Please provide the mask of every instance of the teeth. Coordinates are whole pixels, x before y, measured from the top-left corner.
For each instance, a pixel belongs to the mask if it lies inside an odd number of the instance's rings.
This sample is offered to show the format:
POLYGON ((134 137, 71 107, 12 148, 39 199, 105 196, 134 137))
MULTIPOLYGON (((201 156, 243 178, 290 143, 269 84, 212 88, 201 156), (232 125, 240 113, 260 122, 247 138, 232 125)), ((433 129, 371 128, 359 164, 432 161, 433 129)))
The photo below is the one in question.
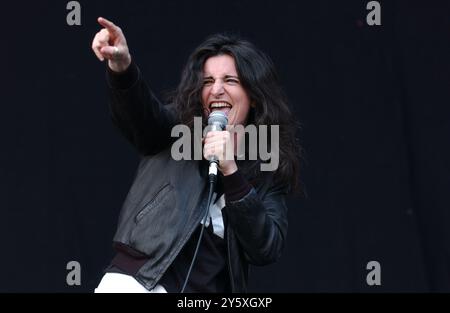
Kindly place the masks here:
POLYGON ((214 102, 216 103, 212 103, 210 106, 210 108, 218 108, 227 107, 231 107, 231 105, 225 102, 214 102))

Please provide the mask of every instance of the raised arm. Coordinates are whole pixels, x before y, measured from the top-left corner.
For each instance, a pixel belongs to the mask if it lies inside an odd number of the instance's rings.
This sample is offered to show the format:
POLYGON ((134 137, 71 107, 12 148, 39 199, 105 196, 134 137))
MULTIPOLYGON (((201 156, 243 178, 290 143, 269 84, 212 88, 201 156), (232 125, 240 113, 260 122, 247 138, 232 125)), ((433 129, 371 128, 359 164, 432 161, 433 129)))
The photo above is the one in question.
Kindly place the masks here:
POLYGON ((92 49, 100 61, 108 60, 107 71, 107 79, 109 87, 110 103, 110 109, 113 122, 120 129, 123 134, 137 149, 140 154, 145 155, 155 154, 168 146, 172 141, 170 134, 172 126, 176 124, 176 116, 174 110, 169 106, 162 105, 145 83, 138 67, 132 60, 125 37, 121 29, 113 23, 103 18, 99 18, 98 22, 104 27, 95 36, 92 43, 92 49))

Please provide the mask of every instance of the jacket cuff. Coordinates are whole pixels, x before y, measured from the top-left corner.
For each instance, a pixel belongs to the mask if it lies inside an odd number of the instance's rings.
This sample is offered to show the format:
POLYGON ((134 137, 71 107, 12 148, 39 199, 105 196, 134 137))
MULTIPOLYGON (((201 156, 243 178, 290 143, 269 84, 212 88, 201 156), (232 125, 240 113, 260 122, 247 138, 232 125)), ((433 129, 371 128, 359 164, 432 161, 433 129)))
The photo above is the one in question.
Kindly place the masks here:
POLYGON ((136 64, 132 61, 127 69, 123 72, 115 72, 106 65, 107 70, 106 71, 106 75, 107 81, 110 87, 114 89, 123 90, 128 89, 133 86, 139 77, 139 70, 136 64))
POLYGON ((246 179, 242 174, 239 169, 234 173, 227 176, 222 176, 223 185, 225 197, 226 201, 237 201, 241 199, 250 192, 252 187, 246 179))

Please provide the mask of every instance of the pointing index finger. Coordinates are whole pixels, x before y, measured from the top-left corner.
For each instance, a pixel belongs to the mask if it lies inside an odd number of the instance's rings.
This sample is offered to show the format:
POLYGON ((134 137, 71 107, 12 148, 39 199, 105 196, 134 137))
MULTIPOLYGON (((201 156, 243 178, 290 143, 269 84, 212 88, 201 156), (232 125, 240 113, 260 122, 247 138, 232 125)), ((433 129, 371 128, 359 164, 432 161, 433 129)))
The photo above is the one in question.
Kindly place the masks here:
POLYGON ((105 18, 101 17, 98 18, 98 23, 104 27, 108 29, 107 30, 113 33, 118 33, 118 28, 114 23, 110 21, 105 18))

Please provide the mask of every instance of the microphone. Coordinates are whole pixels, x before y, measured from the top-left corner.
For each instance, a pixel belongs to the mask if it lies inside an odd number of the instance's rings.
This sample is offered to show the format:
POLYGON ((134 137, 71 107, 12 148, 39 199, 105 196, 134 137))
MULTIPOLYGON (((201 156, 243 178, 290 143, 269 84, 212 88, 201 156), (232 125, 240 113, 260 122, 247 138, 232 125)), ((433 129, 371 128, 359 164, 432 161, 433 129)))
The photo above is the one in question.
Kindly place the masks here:
MULTIPOLYGON (((208 156, 209 164, 209 183, 210 183, 208 195, 207 205, 204 210, 204 215, 202 219, 203 221, 195 250, 183 285, 180 292, 183 293, 187 285, 198 251, 208 216, 209 209, 211 204, 216 182, 217 182, 218 162, 218 158, 215 156, 208 156)), ((219 111, 215 111, 210 113, 208 117, 208 125, 206 128, 207 131, 221 131, 225 129, 228 123, 228 119, 225 113, 219 111)))
MULTIPOLYGON (((210 113, 208 117, 208 125, 209 131, 221 131, 225 130, 226 126, 228 123, 228 119, 226 115, 226 114, 221 111, 215 111, 210 113)), ((217 176, 218 168, 218 158, 215 156, 211 156, 208 158, 209 162, 209 172, 210 182, 212 178, 215 182, 217 176)))

